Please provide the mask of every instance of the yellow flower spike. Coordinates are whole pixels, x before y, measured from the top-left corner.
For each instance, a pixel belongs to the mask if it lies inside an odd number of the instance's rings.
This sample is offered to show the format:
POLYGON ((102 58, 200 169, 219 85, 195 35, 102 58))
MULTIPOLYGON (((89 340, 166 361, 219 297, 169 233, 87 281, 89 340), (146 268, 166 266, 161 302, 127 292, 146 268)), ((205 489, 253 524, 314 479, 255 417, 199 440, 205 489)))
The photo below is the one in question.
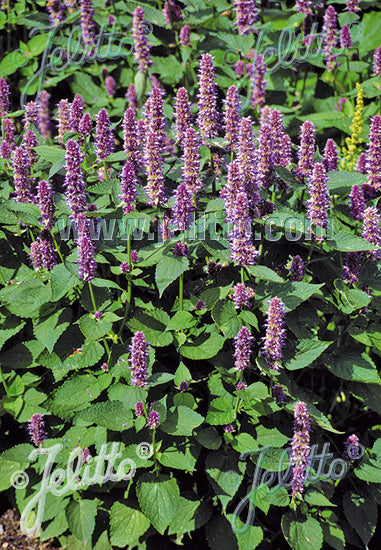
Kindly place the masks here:
POLYGON ((355 113, 353 119, 350 129, 352 133, 351 136, 345 139, 346 146, 342 149, 344 156, 341 165, 343 170, 353 170, 356 160, 358 149, 358 145, 362 143, 361 136, 363 125, 363 111, 364 107, 363 96, 363 91, 360 84, 356 82, 357 93, 355 113))

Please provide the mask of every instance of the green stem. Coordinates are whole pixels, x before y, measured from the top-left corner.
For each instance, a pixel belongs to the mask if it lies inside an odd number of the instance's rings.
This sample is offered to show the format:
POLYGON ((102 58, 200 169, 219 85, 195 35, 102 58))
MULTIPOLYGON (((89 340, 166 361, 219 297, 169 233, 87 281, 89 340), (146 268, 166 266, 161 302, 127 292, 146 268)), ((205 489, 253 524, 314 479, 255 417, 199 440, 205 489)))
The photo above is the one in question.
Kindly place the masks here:
POLYGON ((182 311, 183 309, 183 282, 184 284, 183 277, 183 273, 182 273, 179 278, 179 310, 182 311))
POLYGON ((5 391, 8 396, 8 388, 4 378, 3 373, 0 365, 0 374, 1 380, 5 390, 5 391))
POLYGON ((241 277, 241 283, 243 284, 245 283, 244 268, 242 265, 240 269, 241 277))
POLYGON ((62 262, 63 263, 64 263, 64 259, 59 246, 54 235, 51 233, 52 238, 56 249, 59 256, 62 262))
POLYGON ((346 59, 348 75, 349 85, 349 91, 352 91, 352 80, 350 74, 349 56, 349 53, 347 48, 346 55, 346 59))
POLYGON ((120 337, 128 317, 129 310, 130 310, 132 291, 132 285, 131 270, 132 266, 131 257, 131 240, 130 231, 128 227, 127 247, 128 263, 129 267, 129 271, 127 275, 127 303, 126 303, 124 316, 119 330, 117 334, 118 339, 120 337))
POLYGON ((92 285, 90 281, 88 283, 90 295, 92 303, 94 310, 94 314, 97 310, 97 308, 93 291, 92 285))

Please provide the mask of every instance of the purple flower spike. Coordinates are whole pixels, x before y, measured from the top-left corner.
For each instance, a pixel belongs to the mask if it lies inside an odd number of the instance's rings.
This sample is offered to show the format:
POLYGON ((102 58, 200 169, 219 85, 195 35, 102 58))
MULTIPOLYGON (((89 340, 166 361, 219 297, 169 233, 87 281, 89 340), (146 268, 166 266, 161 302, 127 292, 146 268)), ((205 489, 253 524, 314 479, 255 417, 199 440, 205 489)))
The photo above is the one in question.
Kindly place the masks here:
POLYGON ((134 55, 135 59, 138 63, 138 70, 143 73, 148 71, 152 63, 150 54, 151 46, 145 35, 146 27, 146 22, 144 18, 144 11, 141 6, 137 6, 133 14, 132 35, 134 42, 134 55))
POLYGON ((57 264, 57 257, 52 237, 49 231, 44 228, 41 232, 39 239, 39 249, 41 256, 42 262, 45 269, 50 270, 54 268, 57 264))
POLYGON ((372 186, 365 182, 362 186, 362 190, 364 195, 365 202, 366 202, 373 199, 377 196, 377 194, 373 186, 372 186))
POLYGON ((87 208, 85 190, 85 182, 81 166, 82 156, 78 143, 73 140, 69 140, 66 144, 65 166, 66 170, 65 187, 66 187, 65 194, 67 203, 74 215, 74 219, 76 220, 79 213, 84 212, 87 208))
POLYGON ((361 457, 361 453, 359 445, 359 439, 355 434, 351 434, 344 443, 344 456, 347 461, 355 460, 361 457))
POLYGON ((135 411, 136 417, 144 417, 144 406, 142 401, 141 401, 135 404, 135 411))
POLYGON ((181 45, 185 47, 189 47, 190 45, 190 29, 188 25, 184 25, 180 30, 179 35, 179 40, 181 45))
POLYGON ((302 259, 299 255, 297 255, 292 258, 290 269, 290 280, 298 282, 302 281, 304 274, 305 265, 302 259))
POLYGON ((232 210, 232 230, 229 236, 231 251, 231 259, 240 266, 255 265, 259 254, 251 242, 251 223, 252 221, 249 215, 249 204, 246 192, 241 190, 237 195, 235 204, 232 210))
POLYGON ((55 207, 53 201, 53 192, 51 186, 43 179, 38 186, 38 202, 41 212, 41 218, 44 225, 47 230, 52 229, 55 223, 55 219, 54 215, 55 211, 55 207))
POLYGON ((226 215, 226 221, 233 222, 234 220, 234 207, 238 193, 244 190, 243 183, 242 175, 240 169, 239 163, 237 161, 233 161, 229 164, 228 171, 228 176, 226 185, 221 189, 220 194, 221 198, 223 198, 225 211, 226 215))
POLYGON ((131 384, 145 388, 147 384, 146 379, 149 375, 147 370, 149 357, 148 350, 149 345, 146 340, 144 333, 138 330, 132 338, 132 343, 129 347, 130 356, 129 361, 131 365, 130 368, 132 375, 131 384))
POLYGON ((352 43, 351 34, 349 27, 346 25, 344 25, 341 30, 340 35, 340 45, 342 49, 349 49, 352 47, 352 43))
POLYGON ((310 440, 309 432, 311 423, 308 411, 305 403, 300 401, 295 404, 294 415, 294 434, 291 443, 292 451, 291 460, 293 468, 292 477, 292 496, 295 497, 303 493, 305 480, 307 475, 308 459, 311 449, 309 444, 310 440))
POLYGON ((49 105, 49 101, 50 95, 45 90, 40 93, 38 100, 38 129, 44 140, 50 139, 51 135, 50 126, 49 105))
POLYGON ((129 273, 130 269, 128 262, 122 262, 120 265, 121 270, 123 274, 129 273))
POLYGON ((131 250, 130 258, 132 263, 137 263, 139 261, 138 256, 138 252, 135 250, 131 250))
POLYGON ((34 269, 38 272, 42 269, 43 264, 40 247, 40 242, 38 238, 37 240, 31 243, 29 256, 34 269))
MULTIPOLYGON (((331 202, 327 185, 328 179, 326 175, 326 171, 322 163, 316 163, 309 179, 308 189, 311 198, 306 202, 307 206, 307 217, 311 224, 321 228, 326 232, 328 229, 328 211, 331 202)), ((320 235, 315 237, 320 240, 324 237, 320 235)))
POLYGON ((234 70, 236 75, 238 78, 242 78, 244 76, 245 72, 245 64, 243 60, 238 60, 234 66, 234 70))
POLYGON ((376 76, 380 74, 381 72, 381 46, 374 51, 373 58, 373 67, 374 75, 376 76))
POLYGON ((96 141, 97 161, 100 162, 107 158, 114 150, 114 137, 111 128, 110 120, 107 111, 103 107, 99 112, 96 118, 96 141))
POLYGON ((198 108, 197 124, 200 130, 204 146, 206 145, 208 140, 218 136, 219 116, 217 109, 217 93, 213 63, 213 57, 208 53, 204 53, 201 58, 200 63, 199 77, 198 108))
POLYGON ((159 427, 160 423, 160 417, 158 413, 154 410, 151 410, 148 416, 148 427, 151 429, 156 429, 159 427))
POLYGON ((123 122, 123 134, 124 142, 123 146, 128 158, 134 165, 136 169, 140 166, 141 162, 141 158, 137 133, 137 127, 135 115, 135 111, 129 107, 125 112, 123 122))
POLYGON ((78 129, 79 137, 79 141, 82 145, 84 142, 86 137, 90 136, 93 125, 91 117, 89 113, 84 113, 79 123, 78 129))
POLYGON ((346 0, 346 6, 348 11, 354 13, 359 12, 360 10, 358 3, 358 0, 346 0))
POLYGON ((271 137, 270 139, 272 152, 270 156, 271 160, 271 168, 278 165, 282 166, 286 166, 292 161, 291 143, 291 139, 285 131, 283 121, 283 114, 277 109, 273 109, 269 114, 268 121, 264 120, 261 124, 262 128, 266 121, 271 127, 271 137))
POLYGON ((358 220, 362 220, 364 215, 365 207, 365 201, 363 191, 361 187, 356 184, 352 186, 351 191, 349 195, 350 201, 349 203, 351 212, 354 219, 358 220))
POLYGON ((369 136, 369 142, 367 158, 368 159, 367 166, 368 180, 366 182, 373 186, 376 191, 381 191, 381 116, 375 115, 372 119, 369 136))
POLYGON ((234 304, 237 309, 247 308, 251 308, 251 299, 255 296, 255 292, 253 288, 245 286, 245 284, 241 283, 237 283, 233 288, 233 292, 231 297, 234 303, 234 304))
POLYGON ((334 171, 338 170, 338 149, 334 140, 332 139, 328 139, 325 146, 324 153, 323 163, 327 172, 330 171, 334 171))
MULTIPOLYGON (((361 236, 366 240, 372 244, 376 246, 381 246, 380 219, 377 207, 367 207, 364 212, 363 223, 363 227, 361 236)), ((368 252, 370 259, 376 259, 380 257, 380 250, 375 250, 368 252)))
POLYGON ((34 147, 38 146, 38 140, 36 135, 32 130, 28 129, 25 133, 23 137, 22 145, 26 152, 29 160, 30 165, 37 163, 37 154, 34 150, 34 147))
POLYGON ((30 101, 25 105, 24 124, 25 129, 28 129, 30 125, 34 125, 34 126, 37 130, 39 126, 39 107, 37 103, 33 101, 30 101))
POLYGON ((272 171, 274 154, 276 154, 276 148, 273 137, 273 128, 270 123, 265 120, 261 125, 258 137, 257 169, 257 180, 259 188, 268 188, 270 184, 270 176, 272 171))
POLYGON ((95 247, 91 239, 90 224, 90 220, 86 217, 84 213, 79 213, 77 217, 78 241, 77 239, 78 253, 78 269, 80 278, 85 281, 90 281, 94 279, 96 267, 96 262, 94 259, 95 247))
POLYGON ((236 390, 239 391, 243 391, 247 389, 247 387, 246 383, 245 383, 241 381, 239 381, 236 385, 236 390))
POLYGON ((147 178, 147 184, 145 188, 147 195, 149 206, 155 206, 162 205, 166 202, 164 186, 163 163, 156 134, 152 132, 150 132, 147 138, 145 153, 145 157, 147 178))
POLYGON ((0 148, 0 157, 4 159, 9 159, 12 153, 15 148, 15 128, 12 119, 5 118, 3 122, 4 126, 4 139, 1 143, 0 148))
POLYGON ((163 106, 163 91, 157 87, 153 87, 150 98, 149 120, 148 118, 149 126, 149 132, 155 133, 157 139, 160 146, 165 146, 165 120, 163 106))
POLYGON ((59 143, 63 144, 63 140, 64 134, 70 131, 70 104, 67 99, 63 99, 59 102, 57 110, 58 130, 58 139, 59 143))
POLYGON ((175 256, 180 257, 184 256, 184 257, 188 256, 189 251, 187 243, 183 243, 180 241, 178 241, 175 246, 173 253, 175 256))
POLYGON ((181 391, 187 391, 189 387, 189 385, 187 381, 181 381, 179 385, 180 392, 181 391))
POLYGON ((282 301, 277 297, 275 297, 270 300, 269 308, 267 313, 266 330, 266 334, 263 340, 262 352, 270 368, 278 371, 281 367, 282 351, 285 339, 286 332, 284 326, 285 307, 282 301))
POLYGON ((10 93, 9 87, 6 81, 2 76, 0 79, 0 116, 7 116, 10 105, 9 97, 10 93))
POLYGON ((323 35, 324 47, 324 51, 326 63, 326 67, 329 72, 333 71, 337 65, 336 62, 337 56, 333 52, 333 48, 337 47, 337 34, 336 30, 337 20, 337 15, 334 7, 331 5, 327 7, 324 17, 324 23, 322 31, 323 35))
POLYGON ((267 68, 263 55, 258 53, 253 61, 253 65, 251 81, 251 90, 250 101, 253 108, 255 109, 256 107, 265 103, 265 94, 266 82, 264 77, 266 72, 267 68))
POLYGON ((64 6, 60 0, 48 0, 46 4, 46 8, 49 14, 49 19, 51 26, 55 27, 61 24, 64 20, 64 6))
POLYGON ((353 284, 357 284, 359 279, 359 275, 361 270, 362 264, 361 255, 357 252, 349 252, 346 256, 345 262, 343 266, 343 280, 348 283, 353 284))
POLYGON ((80 0, 81 22, 81 26, 83 43, 86 56, 91 57, 94 55, 95 49, 95 36, 94 11, 93 6, 91 0, 80 0))
POLYGON ((21 147, 17 147, 13 159, 14 185, 15 189, 16 201, 26 203, 32 202, 32 195, 30 185, 30 163, 28 155, 26 151, 21 147))
POLYGON ((128 88, 127 92, 125 96, 128 101, 128 107, 134 111, 135 114, 138 110, 138 103, 136 91, 135 87, 133 83, 131 83, 128 88))
POLYGON ((184 147, 185 133, 191 124, 190 103, 189 105, 188 93, 186 88, 182 87, 177 90, 174 115, 176 120, 176 139, 180 144, 183 149, 184 147))
POLYGON ((302 183, 305 177, 308 177, 311 173, 314 161, 315 147, 315 137, 316 127, 312 122, 307 120, 301 125, 300 140, 300 144, 297 153, 298 162, 296 170, 298 180, 302 183))
POLYGON ((105 87, 107 95, 111 98, 113 98, 116 92, 116 84, 114 78, 111 76, 107 76, 105 80, 105 87))
POLYGON ((224 124, 225 126, 225 138, 228 142, 231 148, 235 148, 238 144, 239 138, 240 116, 239 115, 240 103, 238 90, 236 86, 231 86, 228 90, 226 95, 224 124))
POLYGON ((77 93, 71 105, 70 118, 70 129, 74 132, 79 132, 79 125, 84 113, 84 102, 82 96, 77 93))
POLYGON ((195 130, 190 126, 185 133, 183 163, 182 173, 184 182, 190 194, 195 196, 202 188, 202 181, 200 175, 200 164, 199 141, 195 130))
POLYGON ((368 169, 367 166, 367 156, 365 152, 362 152, 358 158, 355 170, 362 174, 367 174, 368 169))
POLYGON ((33 444, 37 447, 41 446, 46 439, 47 435, 44 429, 44 423, 43 414, 35 413, 28 422, 28 430, 30 438, 33 444))
POLYGON ((298 13, 302 13, 306 16, 312 16, 313 13, 311 7, 312 9, 312 1, 310 0, 296 0, 296 5, 297 11, 298 13))
POLYGON ((96 311, 94 314, 94 318, 98 321, 100 321, 102 318, 102 312, 100 311, 96 311))
POLYGON ((232 424, 229 424, 224 427, 224 432, 226 433, 230 433, 234 432, 234 429, 232 424))
POLYGON ((195 305, 195 311, 200 311, 204 309, 205 308, 205 304, 203 300, 199 300, 195 305))
POLYGON ((121 179, 121 193, 120 198, 123 203, 123 212, 127 214, 134 211, 135 207, 135 203, 137 195, 135 171, 133 161, 127 160, 124 165, 122 170, 121 179))
POLYGON ((252 31, 253 24, 257 22, 259 13, 256 0, 236 0, 234 1, 236 16, 236 25, 238 29, 238 34, 243 35, 250 34, 252 31))
POLYGON ((282 385, 277 384, 272 387, 272 390, 273 396, 277 403, 280 404, 284 402, 286 397, 286 395, 284 389, 282 385))
POLYGON ((251 334, 250 330, 245 326, 243 326, 238 333, 234 338, 234 349, 235 351, 233 355, 235 359, 235 368, 240 371, 241 371, 248 367, 250 363, 250 356, 252 352, 252 342, 254 338, 251 334))
POLYGON ((178 185, 176 192, 176 195, 174 205, 171 213, 172 223, 176 226, 177 230, 182 231, 188 231, 190 227, 192 219, 191 216, 192 209, 191 196, 187 188, 186 184, 183 182, 178 185))
POLYGON ((244 188, 248 196, 249 203, 253 208, 257 207, 260 201, 258 193, 259 189, 258 185, 256 168, 257 164, 256 159, 256 154, 254 145, 253 128, 252 122, 250 116, 241 120, 239 131, 238 160, 240 175, 244 188))

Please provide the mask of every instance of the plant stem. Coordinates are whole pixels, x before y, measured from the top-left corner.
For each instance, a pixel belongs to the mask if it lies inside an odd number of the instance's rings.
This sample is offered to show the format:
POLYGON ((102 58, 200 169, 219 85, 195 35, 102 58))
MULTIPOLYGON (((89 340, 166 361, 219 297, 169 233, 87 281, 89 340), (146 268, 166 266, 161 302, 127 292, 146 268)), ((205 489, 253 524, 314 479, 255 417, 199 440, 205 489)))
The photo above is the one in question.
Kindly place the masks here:
POLYGON ((8 388, 4 378, 4 376, 0 365, 0 374, 1 380, 5 390, 5 391, 8 396, 8 388))
POLYGON ((88 281, 89 290, 92 303, 94 310, 94 314, 97 310, 97 308, 94 295, 93 290, 91 283, 91 281, 88 281))

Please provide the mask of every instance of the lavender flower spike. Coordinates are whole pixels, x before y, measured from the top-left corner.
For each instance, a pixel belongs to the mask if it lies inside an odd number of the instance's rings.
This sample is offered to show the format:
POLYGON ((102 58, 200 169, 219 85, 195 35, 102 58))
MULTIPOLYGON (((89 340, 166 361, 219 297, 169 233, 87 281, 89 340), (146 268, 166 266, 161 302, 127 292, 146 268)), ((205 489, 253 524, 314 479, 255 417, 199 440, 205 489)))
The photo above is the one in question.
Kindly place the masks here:
POLYGON ((32 442, 36 447, 41 446, 43 442, 47 437, 46 433, 44 429, 44 419, 42 414, 35 413, 28 422, 28 431, 32 442))
MULTIPOLYGON (((361 236, 366 240, 372 244, 379 247, 381 246, 380 219, 377 207, 367 207, 364 212, 363 223, 363 227, 361 236)), ((380 250, 373 250, 368 253, 370 258, 375 259, 380 257, 380 250)))
POLYGON ((256 0, 235 0, 234 2, 236 14, 236 25, 238 29, 238 35, 244 35, 249 34, 252 30, 253 24, 258 21, 258 16, 259 12, 256 0))
POLYGON ((105 82, 105 87, 107 95, 111 98, 113 98, 116 92, 116 85, 115 81, 113 77, 109 75, 109 76, 106 77, 105 82))
POLYGON ((136 417, 144 417, 144 406, 142 401, 140 401, 135 404, 135 411, 136 417))
POLYGON ((333 49, 337 46, 336 26, 337 22, 337 15, 334 7, 331 5, 327 7, 324 17, 324 23, 322 31, 323 32, 324 50, 325 57, 326 61, 326 67, 329 72, 331 72, 335 69, 337 56, 333 53, 333 49))
POLYGON ((148 199, 148 204, 152 206, 162 205, 166 202, 164 186, 164 178, 162 164, 163 163, 156 134, 152 132, 150 132, 147 138, 145 153, 145 157, 147 177, 147 184, 145 188, 148 199))
POLYGON ((189 47, 190 45, 190 29, 188 25, 185 25, 180 29, 179 34, 179 41, 181 45, 185 47, 189 47))
POLYGON ((27 130, 32 123, 37 130, 39 126, 39 107, 37 103, 33 101, 29 101, 31 102, 26 103, 25 107, 24 122, 24 126, 27 130))
POLYGON ((376 76, 380 74, 381 72, 381 46, 374 51, 373 58, 373 67, 374 75, 376 76))
POLYGON ((43 265, 43 263, 40 248, 40 243, 39 239, 38 239, 31 243, 29 256, 34 269, 38 272, 40 271, 43 265))
POLYGON ((0 117, 5 116, 9 113, 8 112, 10 104, 9 98, 10 92, 9 87, 6 81, 2 76, 0 79, 0 117))
POLYGON ((191 196, 184 181, 178 185, 176 192, 175 202, 172 211, 172 221, 179 231, 188 231, 190 227, 192 219, 191 216, 192 209, 191 196))
POLYGON ((341 30, 340 35, 340 47, 343 49, 347 49, 351 48, 352 44, 351 32, 350 31, 349 27, 346 25, 344 25, 341 30))
POLYGON ((29 157, 26 151, 21 147, 17 147, 13 159, 14 185, 15 188, 16 200, 18 202, 28 203, 32 201, 32 195, 30 185, 30 164, 29 157))
POLYGON ((85 112, 87 113, 84 113, 79 123, 78 130, 79 137, 78 140, 81 145, 84 143, 86 137, 90 136, 93 124, 90 113, 85 112))
POLYGON ((364 215, 365 207, 365 203, 364 194, 362 188, 356 184, 352 186, 351 191, 349 195, 350 201, 350 208, 353 218, 357 220, 362 220, 364 215))
POLYGON ((136 113, 138 109, 138 103, 136 91, 135 87, 133 83, 131 83, 128 88, 127 92, 125 96, 128 101, 128 107, 130 108, 136 113))
MULTIPOLYGON (((322 163, 316 163, 309 179, 309 184, 308 184, 310 196, 311 197, 307 202, 307 217, 311 224, 321 228, 326 232, 328 229, 328 211, 331 202, 327 185, 328 179, 326 175, 326 171, 322 163)), ((320 241, 323 237, 321 234, 315 237, 320 241)))
POLYGON ((0 157, 4 159, 9 159, 12 153, 15 148, 15 139, 14 132, 15 134, 15 129, 13 121, 9 118, 5 118, 3 122, 4 126, 4 138, 0 146, 0 157))
POLYGON ((27 154, 29 162, 31 165, 36 163, 37 161, 37 154, 34 150, 34 149, 38 144, 38 140, 36 135, 32 130, 28 129, 25 133, 23 137, 22 145, 24 148, 27 154))
POLYGON ((334 140, 330 138, 327 141, 325 146, 324 153, 323 163, 327 171, 334 171, 338 170, 338 150, 336 144, 334 140))
POLYGON ((163 91, 157 87, 153 87, 150 98, 150 105, 148 123, 149 131, 155 133, 157 139, 160 146, 165 146, 165 120, 163 106, 163 91))
POLYGON ((235 351, 233 355, 235 359, 235 368, 240 371, 241 371, 248 367, 250 363, 250 356, 252 352, 251 348, 252 344, 253 338, 249 329, 245 326, 243 326, 238 333, 234 338, 234 347, 235 351))
POLYGON ((55 211, 55 207, 53 201, 53 192, 51 186, 43 179, 38 186, 38 203, 40 208, 42 221, 44 225, 47 230, 51 230, 55 223, 55 219, 54 215, 55 211))
POLYGON ((353 284, 357 284, 359 279, 359 275, 361 270, 362 264, 362 260, 360 254, 357 252, 351 252, 346 255, 345 262, 343 266, 343 280, 348 283, 353 284))
POLYGON ((290 268, 290 280, 298 282, 302 281, 304 274, 305 265, 302 259, 299 255, 295 255, 297 256, 293 256, 290 268))
POLYGON ((87 209, 86 207, 85 184, 84 178, 81 166, 82 158, 82 154, 76 141, 72 140, 68 140, 66 144, 65 166, 66 170, 65 187, 66 187, 65 194, 67 203, 74 215, 74 219, 76 220, 79 214, 87 209))
POLYGON ((258 53, 255 58, 253 64, 253 69, 251 83, 251 90, 250 101, 253 108, 255 109, 256 107, 265 103, 265 94, 266 82, 264 77, 267 69, 263 54, 258 53))
POLYGON ((73 101, 71 105, 70 116, 70 129, 74 132, 78 132, 80 122, 84 113, 84 102, 82 97, 80 94, 76 94, 73 101))
POLYGON ((135 207, 135 202, 137 195, 135 171, 134 165, 131 160, 127 160, 124 165, 122 170, 121 179, 121 193, 120 198, 123 203, 123 212, 127 214, 134 211, 135 207))
POLYGON ((354 460, 360 458, 361 454, 359 443, 359 439, 355 434, 351 434, 344 443, 344 455, 347 460, 354 460))
POLYGON ((134 42, 134 55, 135 59, 138 63, 138 70, 143 73, 148 71, 152 63, 150 54, 151 46, 145 35, 146 25, 144 18, 144 11, 141 6, 137 6, 133 14, 132 35, 134 42))
POLYGON ((230 222, 234 222, 234 207, 238 193, 244 191, 242 174, 241 173, 239 163, 236 161, 232 161, 228 167, 228 176, 226 185, 220 190, 220 195, 224 202, 224 205, 226 217, 226 221, 230 222))
POLYGON ((50 139, 51 135, 50 127, 49 104, 49 100, 50 96, 47 91, 43 90, 40 94, 38 98, 38 127, 39 131, 44 139, 45 140, 50 139))
POLYGON ((130 364, 130 368, 132 375, 131 384, 145 388, 147 384, 146 379, 149 375, 147 370, 149 357, 148 350, 149 345, 146 340, 144 333, 140 331, 137 331, 132 338, 132 343, 129 347, 130 356, 129 360, 130 364))
POLYGON ((254 297, 255 293, 252 287, 246 286, 242 283, 238 283, 233 287, 233 291, 231 297, 234 303, 236 309, 240 309, 245 307, 250 309, 251 305, 250 300, 254 297))
POLYGON ((45 269, 50 270, 54 268, 57 264, 57 255, 54 246, 53 240, 51 234, 47 229, 43 229, 40 234, 39 241, 39 250, 41 257, 42 262, 45 269))
POLYGON ((59 102, 57 111, 58 129, 58 140, 60 144, 63 144, 63 140, 64 134, 70 131, 70 104, 67 99, 63 99, 59 102))
POLYGON ((182 172, 184 182, 190 194, 195 196, 202 188, 202 181, 200 175, 200 164, 199 141, 195 130, 191 126, 186 130, 184 142, 184 153, 183 158, 184 162, 182 172))
POLYGON ((259 253, 253 245, 251 239, 251 219, 249 215, 249 204, 246 192, 241 190, 236 197, 236 202, 232 210, 232 217, 233 225, 232 230, 229 236, 231 251, 231 256, 232 260, 241 266, 252 265, 256 264, 259 253))
POLYGON ((137 127, 135 115, 135 111, 129 107, 125 112, 123 122, 123 135, 124 141, 123 146, 124 150, 127 154, 128 159, 133 163, 136 170, 141 163, 141 160, 139 146, 137 132, 137 127))
POLYGON ((376 191, 381 191, 381 116, 375 115, 372 119, 369 136, 369 142, 367 160, 367 164, 368 178, 367 183, 373 186, 376 191))
POLYGON ((186 130, 190 127, 191 123, 190 105, 186 88, 182 87, 177 90, 174 115, 176 120, 176 139, 180 144, 183 149, 184 146, 185 136, 186 130))
POLYGON ((80 0, 81 20, 81 26, 84 49, 87 57, 92 57, 95 51, 95 26, 93 16, 94 18, 94 11, 91 0, 80 0))
POLYGON ((99 112, 96 118, 96 144, 97 158, 98 162, 105 160, 114 150, 114 137, 112 132, 111 127, 109 116, 106 109, 102 108, 99 112))
POLYGON ((354 13, 359 12, 360 10, 358 3, 358 0, 346 0, 346 6, 348 11, 354 13))
POLYGON ((253 127, 251 117, 241 119, 239 131, 238 160, 240 174, 244 188, 247 194, 250 206, 256 208, 260 202, 260 198, 258 194, 259 188, 257 179, 256 162, 256 154, 254 144, 253 127))
POLYGON ((224 119, 225 131, 225 139, 229 142, 230 147, 234 149, 238 145, 239 139, 240 116, 239 115, 240 103, 238 90, 236 86, 231 86, 228 90, 226 95, 225 106, 225 115, 224 119))
POLYGON ((266 330, 266 334, 263 340, 262 352, 270 368, 278 371, 280 369, 282 356, 282 349, 284 344, 286 332, 284 326, 285 307, 282 301, 277 297, 275 297, 270 300, 269 308, 267 313, 266 330))
POLYGON ((302 494, 304 490, 304 485, 307 475, 308 459, 311 449, 309 444, 310 440, 309 432, 311 423, 308 411, 305 403, 300 401, 295 404, 294 415, 294 434, 291 441, 292 453, 291 460, 293 468, 292 479, 292 496, 296 497, 302 494))
POLYGON ((64 7, 62 4, 61 0, 47 0, 46 7, 49 14, 49 18, 50 24, 54 27, 58 26, 64 19, 64 7))
POLYGON ((312 122, 307 120, 301 125, 300 144, 297 152, 298 162, 296 170, 297 176, 299 181, 302 182, 304 178, 310 175, 313 166, 315 150, 315 137, 316 127, 312 122))
POLYGON ((148 427, 151 429, 157 429, 160 424, 160 417, 156 410, 151 410, 148 416, 148 427))
POLYGON ((77 217, 78 241, 77 239, 78 253, 78 266, 79 276, 82 280, 87 281, 93 280, 95 276, 96 262, 94 259, 95 247, 91 239, 90 226, 90 220, 86 217, 84 213, 79 213, 77 217))
POLYGON ((217 93, 215 81, 215 77, 213 63, 213 57, 208 53, 204 53, 201 58, 200 63, 199 79, 198 108, 197 124, 201 133, 203 144, 206 145, 208 140, 218 136, 219 116, 217 109, 217 93))

